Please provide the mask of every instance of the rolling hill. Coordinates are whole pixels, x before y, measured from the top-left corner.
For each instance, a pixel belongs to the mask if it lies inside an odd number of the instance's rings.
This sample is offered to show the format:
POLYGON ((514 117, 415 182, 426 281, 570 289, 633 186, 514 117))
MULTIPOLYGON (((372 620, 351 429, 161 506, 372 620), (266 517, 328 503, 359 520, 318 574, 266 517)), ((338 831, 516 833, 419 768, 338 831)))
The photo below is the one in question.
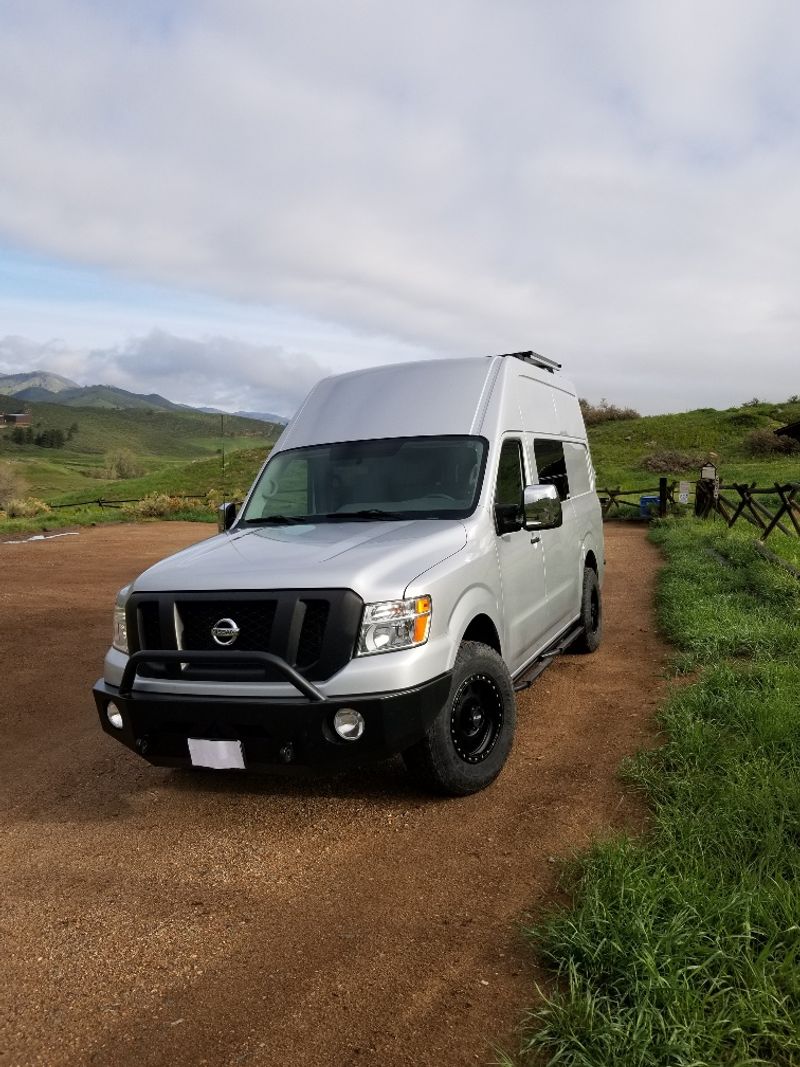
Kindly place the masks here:
POLYGON ((0 374, 0 395, 16 396, 30 390, 42 390, 49 394, 55 395, 64 390, 75 389, 79 388, 76 383, 62 376, 46 371, 34 371, 12 374, 0 374))
POLYGON ((711 457, 724 481, 756 482, 760 485, 789 480, 800 480, 800 455, 753 455, 748 442, 753 431, 767 431, 768 435, 780 426, 800 419, 800 401, 794 398, 782 404, 752 402, 737 408, 722 410, 707 408, 681 413, 605 422, 588 429, 598 486, 632 488, 656 483, 660 474, 697 478, 701 462, 711 457))
MULTIPOLYGON (((228 455, 243 449, 267 451, 284 427, 256 420, 227 415, 224 425, 225 437, 221 437, 221 421, 218 416, 172 405, 167 409, 151 406, 136 408, 75 407, 62 404, 30 402, 25 405, 32 415, 31 433, 20 442, 12 427, 0 428, 0 462, 10 462, 24 479, 30 494, 50 502, 57 502, 66 494, 97 497, 99 488, 114 480, 108 476, 109 454, 125 450, 142 476, 167 475, 171 470, 184 467, 197 459, 212 459, 218 464, 222 446, 228 455), (46 431, 60 431, 64 438, 63 447, 43 447, 34 441, 46 431)), ((0 397, 0 410, 11 410, 18 407, 13 398, 0 397)), ((182 482, 182 476, 176 474, 176 483, 182 482)))

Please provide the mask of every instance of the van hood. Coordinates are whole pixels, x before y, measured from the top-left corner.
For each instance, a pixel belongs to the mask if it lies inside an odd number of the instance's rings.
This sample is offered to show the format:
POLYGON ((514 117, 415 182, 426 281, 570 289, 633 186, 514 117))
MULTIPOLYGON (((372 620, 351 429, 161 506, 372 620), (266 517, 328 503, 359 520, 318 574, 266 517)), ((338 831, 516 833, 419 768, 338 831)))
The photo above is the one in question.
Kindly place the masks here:
POLYGON ((367 601, 401 598, 412 580, 464 548, 467 542, 465 525, 457 520, 414 520, 410 521, 340 522, 272 527, 251 527, 220 534, 165 559, 145 571, 131 587, 134 592, 171 592, 329 588, 350 588, 367 601))

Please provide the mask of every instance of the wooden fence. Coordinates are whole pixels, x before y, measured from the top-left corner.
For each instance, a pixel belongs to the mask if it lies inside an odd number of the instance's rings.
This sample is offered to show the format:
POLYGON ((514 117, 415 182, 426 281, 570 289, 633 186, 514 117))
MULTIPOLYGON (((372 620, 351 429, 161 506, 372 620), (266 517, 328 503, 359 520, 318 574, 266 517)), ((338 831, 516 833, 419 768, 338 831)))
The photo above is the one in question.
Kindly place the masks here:
MULTIPOLYGON (((760 541, 765 541, 776 529, 788 536, 800 536, 800 482, 779 483, 760 487, 755 484, 734 483, 726 485, 710 479, 700 479, 692 484, 694 495, 694 514, 703 519, 718 515, 731 527, 741 520, 753 525, 760 531, 760 541)), ((657 516, 664 517, 677 507, 676 492, 679 482, 661 478, 658 486, 632 489, 612 488, 598 489, 604 518, 625 514, 624 509, 633 509, 645 520, 657 516), (651 499, 642 504, 642 497, 651 499)))
POLYGON ((678 482, 669 483, 666 478, 660 478, 658 486, 632 489, 612 488, 603 488, 597 490, 601 503, 603 517, 607 517, 612 513, 624 514, 623 508, 634 509, 644 519, 649 519, 655 514, 664 518, 668 513, 670 506, 675 504, 675 492, 678 482), (643 506, 642 497, 651 499, 643 506), (634 500, 629 500, 625 497, 634 497, 634 500))
POLYGON ((713 481, 701 480, 697 482, 695 513, 702 518, 718 513, 731 528, 741 519, 756 527, 761 533, 760 541, 764 541, 777 529, 787 535, 800 537, 800 501, 796 498, 800 490, 800 483, 775 483, 769 487, 758 487, 756 483, 748 484, 737 483, 717 486, 713 481))

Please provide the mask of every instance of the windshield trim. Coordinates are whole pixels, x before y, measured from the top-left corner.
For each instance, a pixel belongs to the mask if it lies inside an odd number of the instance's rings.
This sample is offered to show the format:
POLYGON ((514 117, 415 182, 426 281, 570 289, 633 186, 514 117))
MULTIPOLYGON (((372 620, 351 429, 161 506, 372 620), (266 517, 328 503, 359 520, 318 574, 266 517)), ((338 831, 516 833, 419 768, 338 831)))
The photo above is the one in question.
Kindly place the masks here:
POLYGON ((461 520, 474 514, 481 497, 490 447, 488 439, 480 434, 418 434, 401 437, 370 438, 323 442, 272 451, 256 477, 248 492, 232 529, 257 529, 282 528, 289 525, 318 524, 354 522, 377 522, 461 520), (343 512, 316 515, 286 516, 287 522, 271 522, 262 518, 248 519, 244 517, 257 488, 273 461, 279 457, 300 454, 307 451, 344 445, 377 444, 385 442, 425 441, 423 440, 479 442, 482 446, 479 471, 472 504, 469 508, 449 509, 436 509, 422 512, 402 511, 368 516, 364 514, 343 512))

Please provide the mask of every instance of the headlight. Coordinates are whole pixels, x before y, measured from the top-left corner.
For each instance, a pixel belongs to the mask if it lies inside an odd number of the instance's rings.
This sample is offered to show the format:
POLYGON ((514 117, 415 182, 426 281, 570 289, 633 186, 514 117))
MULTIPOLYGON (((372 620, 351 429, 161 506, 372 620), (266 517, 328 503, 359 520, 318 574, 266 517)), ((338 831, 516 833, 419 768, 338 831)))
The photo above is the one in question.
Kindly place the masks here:
POLYGON ((129 586, 126 586, 118 593, 114 609, 113 647, 122 652, 127 654, 129 650, 128 644, 126 612, 125 607, 129 592, 129 586))
POLYGON ((423 644, 428 640, 432 607, 431 596, 424 596, 415 598, 390 601, 365 605, 357 647, 357 655, 367 655, 404 649, 423 644))

